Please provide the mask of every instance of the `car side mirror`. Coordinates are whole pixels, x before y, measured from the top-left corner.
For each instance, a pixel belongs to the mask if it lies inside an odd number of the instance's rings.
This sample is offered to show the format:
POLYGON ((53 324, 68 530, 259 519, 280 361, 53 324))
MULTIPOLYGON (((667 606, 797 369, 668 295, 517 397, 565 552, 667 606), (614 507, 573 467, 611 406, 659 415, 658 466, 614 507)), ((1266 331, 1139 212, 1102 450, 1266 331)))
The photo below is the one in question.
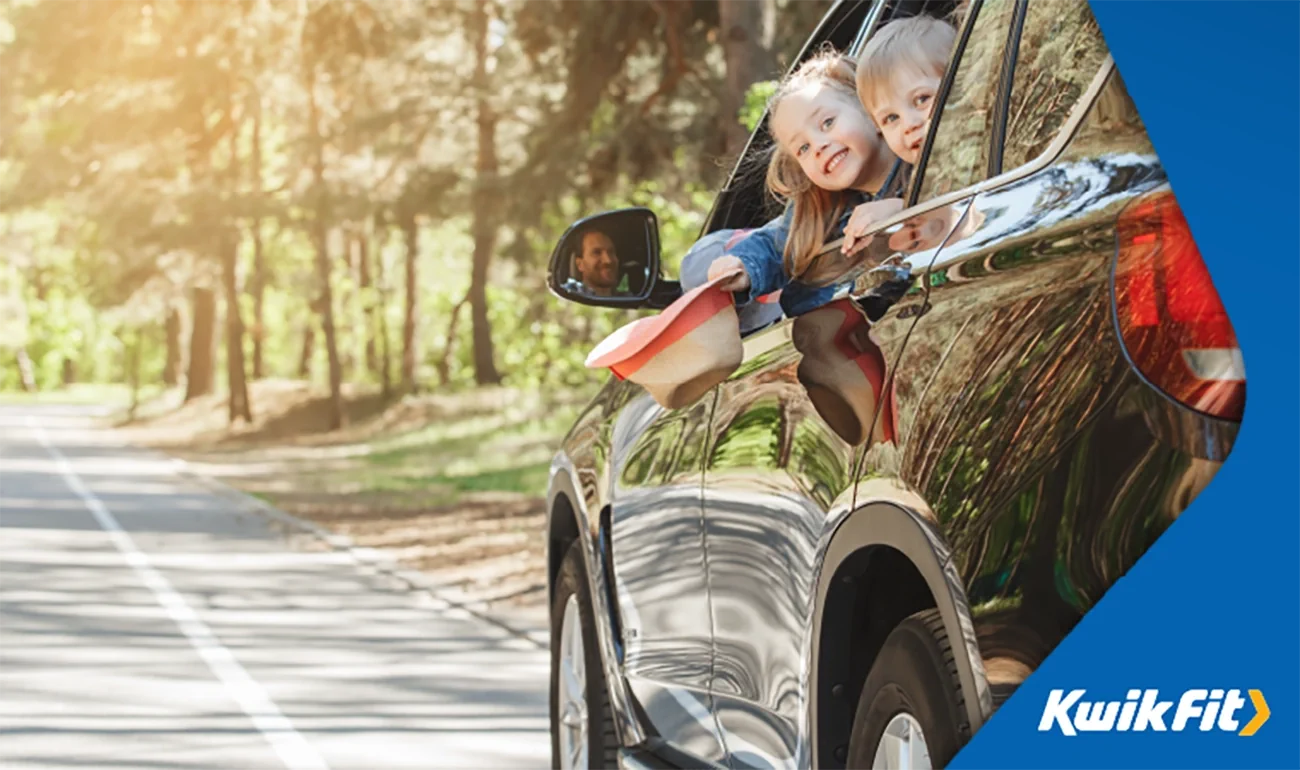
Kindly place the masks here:
POLYGON ((587 305, 620 308, 662 308, 682 293, 678 281, 664 281, 660 276, 660 243, 656 217, 649 208, 635 207, 600 213, 575 222, 560 239, 550 258, 548 282, 550 290, 561 298, 587 305))

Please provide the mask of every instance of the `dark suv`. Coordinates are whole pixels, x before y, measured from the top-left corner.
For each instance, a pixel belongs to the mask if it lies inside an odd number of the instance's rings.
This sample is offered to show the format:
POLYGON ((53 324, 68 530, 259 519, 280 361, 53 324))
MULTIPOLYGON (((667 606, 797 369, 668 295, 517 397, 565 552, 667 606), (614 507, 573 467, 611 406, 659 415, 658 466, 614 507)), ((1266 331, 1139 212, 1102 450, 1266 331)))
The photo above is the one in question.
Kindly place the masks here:
MULTIPOLYGON (((743 364, 725 381, 681 409, 664 409, 636 384, 612 378, 573 427, 551 466, 548 537, 552 621, 552 729, 555 766, 790 768, 943 766, 1188 505, 1224 462, 1241 422, 1245 375, 1235 336, 1147 136, 1085 0, 975 0, 967 4, 844 0, 827 13, 803 55, 828 44, 855 55, 874 30, 892 17, 925 13, 960 19, 958 39, 902 214, 880 225, 860 259, 841 259, 837 244, 815 272, 836 290, 828 305, 745 334, 743 364)), ((631 262, 649 276, 637 295, 597 299, 551 284, 565 298, 615 307, 661 307, 682 289, 661 276, 654 218, 640 209, 590 217, 622 231, 631 262)), ((738 172, 718 198, 705 230, 755 227, 772 214, 761 180, 738 172)), ((762 125, 746 153, 763 152, 762 125)))

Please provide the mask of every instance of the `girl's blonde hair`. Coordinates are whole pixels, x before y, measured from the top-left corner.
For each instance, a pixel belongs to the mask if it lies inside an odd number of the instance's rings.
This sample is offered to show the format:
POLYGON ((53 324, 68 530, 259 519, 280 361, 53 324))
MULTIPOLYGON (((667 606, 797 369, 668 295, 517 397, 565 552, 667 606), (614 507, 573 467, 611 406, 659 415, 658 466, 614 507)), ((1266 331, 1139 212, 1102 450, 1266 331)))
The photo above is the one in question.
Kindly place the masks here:
POLYGON ((956 29, 946 21, 926 15, 921 15, 888 22, 873 35, 864 47, 856 74, 856 94, 864 105, 876 104, 881 89, 890 87, 892 79, 901 71, 909 70, 942 79, 949 61, 956 38, 956 29))
MULTIPOLYGON (((805 271, 812 259, 824 248, 827 234, 847 209, 845 191, 827 191, 813 185, 798 163, 797 159, 774 142, 766 174, 766 186, 776 197, 793 205, 793 217, 784 252, 785 273, 795 279, 805 271)), ((829 49, 815 55, 782 82, 769 101, 768 108, 769 121, 786 97, 811 84, 820 84, 843 94, 851 104, 862 110, 855 91, 856 62, 851 58, 829 49)))

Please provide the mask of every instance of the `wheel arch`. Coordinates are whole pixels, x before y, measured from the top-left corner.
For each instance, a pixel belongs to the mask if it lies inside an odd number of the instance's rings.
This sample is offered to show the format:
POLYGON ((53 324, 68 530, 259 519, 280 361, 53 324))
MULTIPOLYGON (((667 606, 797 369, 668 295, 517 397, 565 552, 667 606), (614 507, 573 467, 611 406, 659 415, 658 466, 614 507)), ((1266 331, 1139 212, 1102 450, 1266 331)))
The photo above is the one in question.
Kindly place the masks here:
POLYGON ((889 631, 914 611, 937 607, 952 643, 968 719, 967 738, 975 733, 992 712, 992 700, 964 591, 947 547, 933 523, 933 514, 926 508, 904 505, 892 500, 861 503, 837 525, 824 552, 818 574, 813 621, 810 712, 814 765, 822 768, 844 767, 835 749, 847 746, 847 736, 864 678, 889 631), (871 591, 874 576, 889 574, 888 591, 871 591), (874 624, 856 615, 869 609, 875 613, 874 624), (847 726, 842 718, 847 707, 847 726))
POLYGON ((561 451, 553 460, 548 485, 547 532, 548 600, 553 605, 556 579, 566 553, 574 543, 580 543, 587 575, 587 587, 590 595, 609 701, 622 745, 631 746, 643 743, 646 736, 635 715, 632 698, 619 669, 616 647, 619 643, 616 617, 605 567, 605 555, 600 552, 593 527, 608 526, 608 518, 603 522, 593 522, 578 482, 578 473, 568 455, 561 451))

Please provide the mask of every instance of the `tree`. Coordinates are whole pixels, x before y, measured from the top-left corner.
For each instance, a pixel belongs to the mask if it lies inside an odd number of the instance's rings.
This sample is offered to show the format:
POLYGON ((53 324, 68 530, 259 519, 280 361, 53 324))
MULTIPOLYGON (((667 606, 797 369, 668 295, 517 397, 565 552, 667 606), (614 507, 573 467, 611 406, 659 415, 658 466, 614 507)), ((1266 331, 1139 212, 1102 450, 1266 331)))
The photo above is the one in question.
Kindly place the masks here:
MULTIPOLYGON (((265 377, 264 354, 263 347, 266 327, 265 314, 265 294, 268 280, 266 258, 263 240, 263 218, 260 210, 254 212, 248 228, 253 247, 253 262, 249 285, 249 291, 253 297, 252 356, 252 376, 255 381, 265 377)), ((253 194, 260 197, 263 193, 262 139, 261 134, 262 112, 262 94, 254 87, 249 97, 252 127, 251 142, 251 175, 253 194)))
MULTIPOLYGON (((342 398, 342 373, 334 321, 334 310, 328 230, 330 200, 325 178, 324 139, 320 120, 317 91, 318 84, 317 49, 312 44, 309 34, 322 32, 312 27, 314 18, 327 25, 329 16, 322 11, 322 16, 314 17, 309 12, 303 21, 301 76, 309 107, 307 126, 311 157, 311 186, 308 198, 311 205, 310 231, 314 250, 318 284, 317 288, 321 327, 324 333, 327 354, 331 429, 338 430, 347 421, 342 398)), ((330 8, 327 4, 320 8, 330 8)))
POLYGON ((718 0, 719 20, 719 31, 726 67, 726 86, 721 93, 721 127, 726 138, 725 155, 729 158, 738 158, 748 139, 749 132, 740 122, 740 113, 746 93, 755 82, 775 77, 775 59, 770 50, 764 46, 764 6, 752 0, 718 0))
POLYGON ((475 64, 474 85, 476 105, 478 139, 475 188, 473 195, 473 230, 474 244, 471 282, 468 296, 471 310, 475 380, 479 385, 499 383, 501 378, 496 368, 487 307, 486 287, 490 262, 496 239, 495 203, 501 194, 498 178, 496 139, 497 118, 490 102, 492 55, 489 42, 490 6, 487 2, 474 2, 470 25, 475 45, 475 64))
POLYGON ((419 252, 418 247, 419 233, 415 211, 405 210, 399 216, 398 223, 403 236, 404 249, 404 304, 402 343, 401 381, 403 391, 414 391, 416 384, 418 305, 418 270, 419 252))
POLYGON ((216 310, 215 295, 210 288, 200 286, 193 289, 192 296, 192 315, 191 338, 189 348, 189 363, 184 401, 188 402, 198 397, 211 393, 213 389, 215 370, 214 347, 215 338, 216 310))
POLYGON ((180 380, 181 358, 181 343, 182 323, 179 310, 169 303, 165 323, 165 338, 166 354, 163 372, 163 383, 169 387, 177 386, 180 380))

